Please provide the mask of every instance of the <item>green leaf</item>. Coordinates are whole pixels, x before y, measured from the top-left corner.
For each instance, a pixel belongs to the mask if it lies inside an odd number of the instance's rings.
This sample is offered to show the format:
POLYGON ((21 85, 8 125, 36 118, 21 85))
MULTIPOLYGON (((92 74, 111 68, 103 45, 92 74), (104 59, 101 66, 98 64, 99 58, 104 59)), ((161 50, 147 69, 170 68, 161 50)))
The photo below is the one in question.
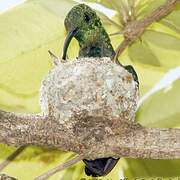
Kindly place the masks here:
POLYGON ((155 10, 166 2, 166 0, 139 0, 139 1, 136 6, 136 8, 138 19, 141 19, 153 12, 155 10))
MULTIPOLYGON (((48 50, 50 50, 59 56, 62 54, 62 50, 65 37, 64 20, 67 13, 75 3, 70 0, 56 0, 52 1, 46 0, 30 0, 0 15, 0 52, 1 50, 0 62, 0 109, 11 110, 18 112, 40 112, 39 102, 38 104, 39 98, 38 92, 45 75, 52 67, 52 65, 48 50)), ((74 47, 71 53, 77 50, 74 47)))
POLYGON ((177 38, 173 36, 166 33, 151 31, 150 30, 145 32, 143 38, 154 45, 158 46, 166 50, 167 49, 173 50, 175 51, 179 51, 180 49, 180 39, 177 38))
POLYGON ((130 45, 128 49, 129 51, 128 50, 129 55, 132 60, 137 60, 135 61, 139 62, 143 64, 146 64, 154 66, 160 66, 160 63, 158 59, 157 58, 150 49, 150 48, 147 47, 144 43, 139 41, 136 41, 130 45))
POLYGON ((143 159, 133 159, 125 158, 127 159, 122 158, 121 160, 122 162, 124 177, 130 179, 136 179, 134 178, 149 180, 161 178, 163 180, 177 180, 180 176, 180 170, 179 172, 180 166, 180 160, 161 160, 143 159))
POLYGON ((170 13, 159 21, 161 23, 171 28, 180 34, 180 20, 179 22, 180 16, 180 4, 177 4, 176 6, 171 13, 170 13))
MULTIPOLYGON (((67 162, 67 161, 75 156, 75 154, 70 152, 66 153, 47 147, 46 147, 27 146, 25 150, 10 163, 1 173, 4 173, 16 178, 21 179, 31 180, 38 176, 63 163, 67 162)), ((82 167, 82 164, 78 164, 71 167, 75 167, 77 168, 73 171, 69 171, 68 169, 55 174, 51 177, 48 179, 54 180, 59 179, 64 176, 65 173, 67 173, 73 177, 72 180, 76 180, 76 176, 79 176, 79 169, 83 168, 82 167)), ((1 153, 2 151, 4 149, 1 149, 1 153)))
POLYGON ((180 38, 170 35, 166 33, 154 31, 146 30, 143 35, 142 38, 143 40, 148 46, 159 60, 161 65, 167 68, 173 68, 180 65, 180 60, 179 62, 180 54, 180 38))
POLYGON ((136 114, 136 122, 146 126, 157 127, 167 127, 171 128, 180 126, 180 120, 179 122, 180 116, 180 98, 179 94, 180 90, 180 79, 179 79, 174 82, 175 83, 170 84, 164 88, 156 92, 151 95, 144 101, 143 102, 139 108, 136 114))
POLYGON ((150 28, 146 28, 148 29, 144 31, 152 30, 156 32, 163 33, 173 36, 174 36, 174 37, 179 39, 180 38, 180 34, 175 31, 167 26, 163 25, 163 24, 158 22, 154 22, 153 24, 148 27, 150 28))
POLYGON ((0 154, 0 162, 1 164, 4 160, 5 159, 13 153, 17 148, 16 147, 12 147, 11 145, 11 147, 7 145, 3 144, 0 144, 0 149, 1 153, 0 154))

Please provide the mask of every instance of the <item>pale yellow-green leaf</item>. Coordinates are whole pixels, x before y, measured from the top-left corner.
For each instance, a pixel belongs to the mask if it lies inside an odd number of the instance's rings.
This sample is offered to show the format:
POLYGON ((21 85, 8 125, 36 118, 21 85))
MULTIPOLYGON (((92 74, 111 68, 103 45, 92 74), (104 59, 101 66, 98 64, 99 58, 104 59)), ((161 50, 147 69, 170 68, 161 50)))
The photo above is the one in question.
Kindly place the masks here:
MULTIPOLYGON (((71 153, 66 153, 58 151, 48 147, 44 147, 28 146, 20 155, 16 157, 16 159, 7 166, 1 173, 4 173, 9 175, 18 179, 22 179, 31 180, 36 177, 61 164, 67 161, 75 156, 75 154, 71 153)), ((81 164, 77 164, 71 167, 76 167, 76 170, 72 171, 70 171, 67 169, 58 173, 57 173, 48 179, 54 180, 59 179, 63 179, 64 174, 68 172, 71 176, 76 178, 72 178, 72 180, 77 180, 76 176, 79 176, 79 168, 80 170, 82 166, 81 164)))
POLYGON ((170 35, 169 34, 160 32, 147 30, 148 31, 145 31, 142 37, 142 38, 152 51, 158 59, 159 60, 161 65, 167 68, 173 68, 180 65, 180 60, 179 62, 180 56, 180 38, 170 35))
POLYGON ((170 28, 171 27, 166 26, 163 24, 159 22, 155 22, 147 28, 148 29, 144 31, 150 30, 157 31, 155 32, 160 32, 173 36, 177 38, 180 38, 180 33, 177 32, 170 28))
POLYGON ((139 93, 140 97, 144 95, 146 93, 155 85, 162 79, 167 71, 165 69, 161 68, 157 68, 150 66, 143 65, 138 63, 133 63, 135 64, 132 64, 137 73, 139 81, 139 93))
MULTIPOLYGON (((101 18, 101 16, 100 16, 101 20, 103 24, 103 25, 108 33, 109 35, 113 33, 115 33, 119 31, 120 31, 120 29, 111 23, 109 24, 104 23, 104 19, 101 18)), ((117 13, 110 19, 121 26, 119 18, 117 13)), ((115 35, 116 39, 117 39, 117 38, 115 35)), ((111 37, 113 37, 112 35, 111 37)))
POLYGON ((4 144, 0 144, 0 152, 1 150, 0 157, 0 162, 1 164, 4 160, 5 159, 14 152, 17 148, 12 146, 9 146, 4 144))
POLYGON ((139 62, 143 64, 146 64, 154 66, 160 66, 160 63, 156 56, 155 56, 149 47, 141 41, 136 41, 134 42, 130 45, 128 49, 129 49, 128 53, 131 59, 135 61, 139 62))
POLYGON ((44 0, 30 0, 0 15, 0 50, 1 54, 0 59, 0 107, 3 108, 20 112, 39 112, 40 110, 38 101, 39 99, 38 92, 45 74, 52 68, 52 63, 47 50, 50 50, 59 56, 61 56, 63 44, 65 38, 64 19, 67 13, 75 3, 69 0, 56 0, 52 1, 44 0))
POLYGON ((162 178, 158 180, 178 180, 178 179, 180 176, 180 170, 179 172, 180 166, 180 160, 161 160, 143 159, 136 159, 122 158, 121 160, 123 169, 124 177, 130 179, 135 179, 135 178, 143 180, 143 179, 148 180, 156 179, 160 178, 162 178))
POLYGON ((136 122, 146 126, 157 127, 179 127, 180 125, 180 98, 179 94, 180 90, 180 79, 178 79, 173 83, 168 85, 164 88, 154 93, 147 98, 141 105, 138 110, 136 114, 136 122))
POLYGON ((150 31, 150 30, 145 32, 143 38, 149 42, 166 50, 168 49, 170 50, 179 51, 180 49, 180 39, 166 33, 159 32, 155 31, 150 31))
POLYGON ((138 4, 137 2, 136 10, 138 17, 138 19, 141 19, 153 12, 155 10, 166 2, 168 0, 139 0, 138 4))
MULTIPOLYGON (((114 25, 112 24, 105 24, 107 23, 103 24, 104 27, 107 32, 108 33, 111 40, 111 42, 113 46, 114 50, 116 50, 123 40, 123 36, 122 34, 120 35, 110 35, 117 32, 120 32, 120 29, 114 25)), ((118 14, 116 13, 112 18, 112 19, 115 23, 120 24, 119 17, 118 19, 118 14)))
POLYGON ((180 34, 180 20, 179 22, 180 16, 180 4, 177 4, 176 6, 171 13, 170 13, 166 16, 160 20, 160 23, 164 24, 169 27, 176 31, 180 34))

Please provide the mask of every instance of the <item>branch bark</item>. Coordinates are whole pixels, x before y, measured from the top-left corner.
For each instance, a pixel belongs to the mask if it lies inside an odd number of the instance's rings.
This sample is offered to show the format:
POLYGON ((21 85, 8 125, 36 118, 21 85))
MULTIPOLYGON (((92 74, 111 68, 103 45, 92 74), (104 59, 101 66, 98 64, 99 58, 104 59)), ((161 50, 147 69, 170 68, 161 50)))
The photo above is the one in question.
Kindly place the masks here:
POLYGON ((70 148, 74 139, 73 137, 68 137, 66 133, 67 128, 59 124, 55 120, 53 116, 44 116, 41 114, 35 114, 37 115, 29 114, 18 114, 9 112, 1 111, 0 109, 0 142, 1 142, 8 145, 14 146, 33 145, 38 145, 42 146, 45 145, 57 148, 58 149, 62 149, 62 151, 71 151, 71 148, 67 149, 68 145, 70 148))
POLYGON ((119 47, 121 48, 117 49, 116 54, 117 57, 120 56, 120 55, 131 42, 139 38, 147 27, 149 26, 154 22, 160 19, 164 16, 171 12, 176 5, 180 2, 180 0, 167 0, 167 2, 158 8, 153 12, 149 15, 144 18, 144 19, 137 21, 133 21, 129 22, 127 26, 125 28, 121 33, 123 34, 125 39, 119 47), (126 45, 124 47, 124 45, 126 41, 126 45))
MULTIPOLYGON (((21 115, 13 113, 8 112, 0 111, 0 141, 5 144, 16 146, 20 146, 29 144, 38 145, 45 145, 53 147, 62 151, 72 151, 78 154, 82 154, 86 153, 86 158, 92 159, 96 158, 109 157, 118 157, 141 158, 164 159, 180 159, 180 129, 162 128, 156 128, 142 127, 141 125, 135 124, 129 122, 117 121, 113 122, 106 119, 106 129, 111 128, 115 134, 113 135, 107 134, 103 137, 99 137, 99 141, 94 139, 93 131, 91 131, 88 137, 89 139, 86 140, 87 136, 82 136, 79 138, 77 134, 70 134, 73 132, 66 127, 57 123, 53 117, 44 117, 40 115, 21 115), (111 124, 109 128, 108 124, 111 124)), ((98 118, 93 121, 94 126, 90 127, 93 129, 97 129, 97 124, 103 126, 104 122, 99 120, 98 118)), ((88 126, 88 122, 82 126, 84 127, 76 127, 79 131, 83 131, 86 126, 88 126)), ((80 120, 77 119, 76 126, 77 126, 80 120)))

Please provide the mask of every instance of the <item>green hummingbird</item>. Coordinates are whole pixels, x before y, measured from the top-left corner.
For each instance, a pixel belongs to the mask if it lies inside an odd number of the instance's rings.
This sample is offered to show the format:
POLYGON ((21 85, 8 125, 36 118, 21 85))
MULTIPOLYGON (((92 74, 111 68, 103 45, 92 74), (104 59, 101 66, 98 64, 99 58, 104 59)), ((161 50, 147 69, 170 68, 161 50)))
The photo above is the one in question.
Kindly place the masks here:
MULTIPOLYGON (((67 15, 65 19, 65 27, 67 32, 67 36, 65 40, 63 51, 62 59, 66 59, 67 50, 69 45, 69 44, 74 36, 79 43, 80 48, 79 53, 79 57, 110 57, 113 61, 115 54, 115 52, 111 44, 111 43, 110 39, 101 22, 99 17, 97 16, 95 11, 94 11, 88 6, 84 4, 81 4, 74 6, 67 15)), ((98 177, 107 175, 114 167, 117 163, 119 159, 111 158, 113 157, 110 157, 106 158, 101 158, 93 160, 89 160, 85 159, 83 161, 85 164, 85 173, 89 176, 98 177)), ((132 74, 135 81, 138 82, 137 74, 136 73, 132 66, 128 65, 129 66, 123 66, 124 68, 132 74)), ((116 62, 117 64, 122 66, 117 59, 116 62)))

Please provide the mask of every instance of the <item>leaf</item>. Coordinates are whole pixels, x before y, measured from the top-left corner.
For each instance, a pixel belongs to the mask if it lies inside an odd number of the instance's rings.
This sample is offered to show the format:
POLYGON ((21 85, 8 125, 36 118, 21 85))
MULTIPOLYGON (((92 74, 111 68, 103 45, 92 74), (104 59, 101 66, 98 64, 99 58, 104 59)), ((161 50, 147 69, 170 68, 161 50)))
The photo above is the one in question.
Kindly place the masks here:
POLYGON ((172 28, 174 30, 180 34, 180 20, 179 22, 180 16, 180 4, 177 4, 176 6, 171 13, 170 13, 162 19, 159 21, 161 23, 167 26, 168 27, 172 28))
POLYGON ((42 81, 45 75, 52 67, 52 65, 48 50, 50 50, 57 55, 61 55, 65 36, 64 19, 67 13, 75 3, 69 0, 56 0, 52 1, 44 0, 30 0, 0 15, 0 49, 1 53, 0 60, 0 94, 1 92, 0 101, 0 108, 7 110, 13 110, 17 112, 39 112, 40 108, 38 102, 39 98, 38 93, 42 81))
POLYGON ((11 145, 11 147, 7 145, 3 144, 0 144, 0 151, 1 149, 0 157, 0 162, 1 164, 4 160, 4 158, 6 158, 12 154, 17 148, 16 147, 12 147, 11 145))
POLYGON ((180 60, 179 62, 180 54, 180 38, 170 35, 166 33, 154 31, 146 30, 142 37, 142 38, 153 52, 160 62, 161 65, 168 68, 173 68, 180 65, 180 60))
MULTIPOLYGON (((66 162, 67 161, 75 155, 75 154, 70 152, 66 153, 47 147, 28 146, 20 155, 16 157, 16 159, 7 166, 1 173, 4 173, 16 178, 21 179, 31 180, 38 176, 59 165, 66 162)), ((58 179, 63 176, 66 172, 66 171, 73 177, 77 176, 79 173, 79 168, 81 168, 81 164, 80 166, 75 165, 76 169, 75 171, 71 171, 65 170, 58 173, 57 173, 48 179, 54 180, 58 179)), ((75 177, 74 180, 76 180, 75 177)))
POLYGON ((128 49, 129 50, 128 53, 131 59, 141 63, 144 64, 148 64, 154 66, 160 66, 160 63, 158 59, 157 58, 150 49, 150 48, 147 47, 144 43, 139 41, 136 41, 130 45, 128 49))
POLYGON ((117 28, 117 32, 118 31, 122 30, 122 26, 120 21, 119 20, 117 12, 111 19, 104 14, 99 11, 96 11, 97 15, 99 16, 104 27, 108 27, 109 30, 109 26, 112 26, 114 32, 117 28))
POLYGON ((141 0, 137 3, 136 8, 138 19, 141 19, 150 14, 155 10, 166 2, 166 0, 157 0, 159 1, 155 0, 141 0))
POLYGON ((168 49, 176 51, 179 51, 180 49, 180 39, 177 38, 172 36, 173 35, 170 35, 166 33, 151 31, 150 30, 145 32, 143 38, 149 42, 155 45, 165 49, 165 50, 168 49))
POLYGON ((179 39, 180 38, 180 34, 175 31, 167 26, 166 26, 159 22, 155 22, 150 26, 148 27, 146 31, 150 30, 151 31, 152 30, 156 32, 163 33, 173 36, 174 36, 174 37, 179 39))
POLYGON ((124 177, 130 179, 135 179, 133 178, 140 179, 145 179, 150 180, 154 179, 165 180, 177 180, 180 176, 180 170, 179 172, 180 164, 180 160, 161 160, 143 159, 133 159, 125 158, 127 159, 122 158, 121 160, 122 162, 124 177))
POLYGON ((139 108, 136 114, 136 122, 146 126, 166 128, 165 127, 171 128, 180 126, 180 120, 179 122, 180 116, 180 98, 179 94, 180 90, 180 78, 173 83, 168 85, 164 88, 156 92, 151 95, 144 101, 143 102, 139 108))

